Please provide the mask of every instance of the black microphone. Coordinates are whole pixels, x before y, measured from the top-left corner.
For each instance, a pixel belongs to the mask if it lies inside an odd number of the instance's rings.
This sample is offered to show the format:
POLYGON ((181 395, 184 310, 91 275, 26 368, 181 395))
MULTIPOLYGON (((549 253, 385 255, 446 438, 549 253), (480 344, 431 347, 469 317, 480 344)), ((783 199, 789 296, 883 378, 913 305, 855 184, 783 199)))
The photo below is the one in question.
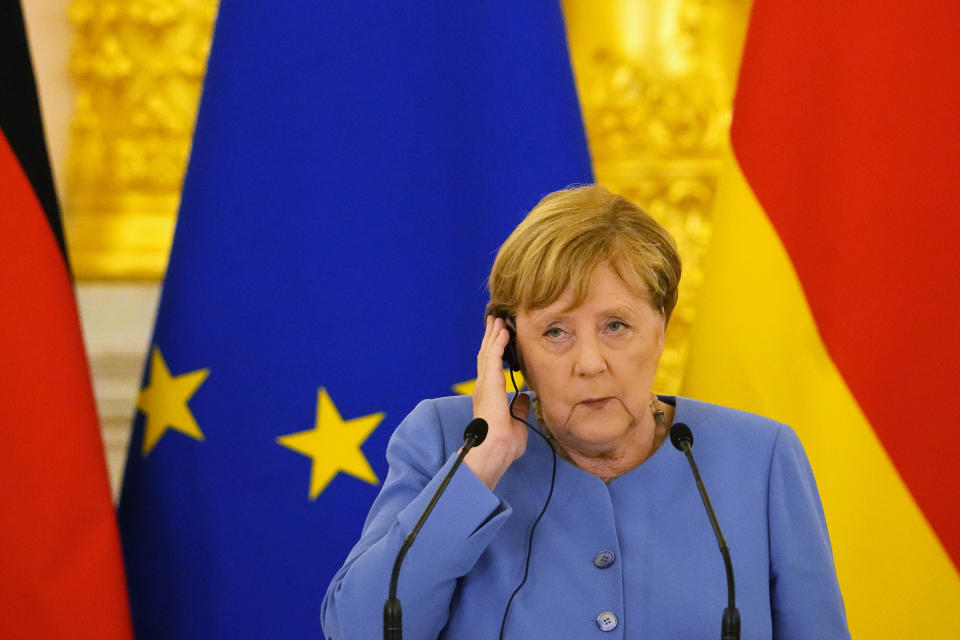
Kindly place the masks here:
POLYGON ((401 546, 395 561, 391 577, 388 598, 385 603, 383 613, 383 640, 402 640, 402 606, 396 596, 400 567, 407 552, 458 468, 469 450, 483 442, 488 432, 488 424, 483 418, 474 418, 467 426, 464 432, 464 444, 454 464, 439 486, 414 527, 401 546))
POLYGON ((670 430, 670 440, 674 446, 685 454, 693 472, 699 491, 709 519, 714 531, 724 562, 726 571, 728 595, 728 605, 723 612, 721 630, 721 640, 740 640, 740 615, 735 605, 735 593, 733 569, 728 547, 724 539, 704 485, 692 454, 693 435, 689 427, 683 423, 675 423, 670 430))

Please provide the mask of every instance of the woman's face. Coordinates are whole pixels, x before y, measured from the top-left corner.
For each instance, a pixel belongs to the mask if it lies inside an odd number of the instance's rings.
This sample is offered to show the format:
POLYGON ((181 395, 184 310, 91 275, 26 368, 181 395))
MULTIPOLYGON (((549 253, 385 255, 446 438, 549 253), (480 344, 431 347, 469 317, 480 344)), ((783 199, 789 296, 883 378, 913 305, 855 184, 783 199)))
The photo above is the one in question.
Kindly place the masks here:
POLYGON ((516 318, 517 338, 526 380, 538 396, 546 425, 565 449, 572 449, 586 455, 599 455, 625 445, 637 427, 647 423, 646 416, 650 414, 650 391, 664 343, 665 323, 663 315, 654 309, 646 298, 634 293, 609 264, 603 262, 592 272, 586 298, 578 307, 570 308, 573 298, 569 287, 556 301, 546 308, 519 313, 516 318))

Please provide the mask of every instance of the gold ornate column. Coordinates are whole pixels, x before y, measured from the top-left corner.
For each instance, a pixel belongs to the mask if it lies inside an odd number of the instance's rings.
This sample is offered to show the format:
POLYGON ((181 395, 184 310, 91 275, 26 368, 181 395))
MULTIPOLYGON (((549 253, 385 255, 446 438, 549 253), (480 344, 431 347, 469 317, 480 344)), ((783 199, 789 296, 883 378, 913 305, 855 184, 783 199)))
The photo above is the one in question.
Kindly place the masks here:
POLYGON ((154 318, 160 278, 165 270, 216 8, 217 0, 71 0, 69 16, 74 30, 70 63, 78 101, 71 126, 63 199, 64 223, 72 265, 78 280, 77 293, 114 497, 118 494, 143 363, 154 318))
POLYGON ((77 107, 72 124, 65 196, 65 227, 74 271, 78 279, 159 279, 165 269, 217 4, 216 0, 73 0, 69 11, 75 34, 71 59, 71 73, 77 88, 77 107))
POLYGON ((671 322, 667 343, 655 385, 656 390, 674 394, 679 388, 685 364, 689 332, 695 316, 697 290, 702 280, 701 258, 710 238, 710 223, 721 154, 727 143, 733 93, 751 0, 563 0, 570 50, 597 181, 639 203, 676 237, 685 264, 679 302, 671 322))

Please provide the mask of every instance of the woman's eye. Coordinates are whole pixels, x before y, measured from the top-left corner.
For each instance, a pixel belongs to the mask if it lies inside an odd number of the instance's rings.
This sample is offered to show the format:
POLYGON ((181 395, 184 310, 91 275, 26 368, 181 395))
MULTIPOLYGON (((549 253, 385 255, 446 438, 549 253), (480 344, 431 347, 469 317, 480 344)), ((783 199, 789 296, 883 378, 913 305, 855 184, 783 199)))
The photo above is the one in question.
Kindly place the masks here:
POLYGON ((547 329, 544 333, 545 337, 556 339, 562 337, 563 332, 560 328, 556 327, 552 327, 547 329))
POLYGON ((615 332, 619 332, 629 327, 627 324, 618 320, 609 322, 606 328, 610 331, 615 332))

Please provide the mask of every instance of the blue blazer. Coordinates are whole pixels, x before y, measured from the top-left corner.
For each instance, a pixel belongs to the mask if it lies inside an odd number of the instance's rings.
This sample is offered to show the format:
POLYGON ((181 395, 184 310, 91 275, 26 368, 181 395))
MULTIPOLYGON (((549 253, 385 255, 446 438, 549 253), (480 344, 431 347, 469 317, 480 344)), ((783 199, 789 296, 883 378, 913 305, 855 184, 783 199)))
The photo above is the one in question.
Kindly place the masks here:
MULTIPOLYGON (((534 534, 527 582, 511 603, 504 638, 717 638, 727 598, 724 564, 685 456, 666 442, 643 464, 608 483, 559 458, 552 501, 534 534)), ((674 422, 687 422, 696 438, 693 450, 732 556, 743 640, 763 638, 824 640, 849 637, 823 512, 812 473, 799 440, 790 428, 762 417, 680 397, 662 397, 676 407, 674 422)), ((551 447, 531 433, 525 454, 508 469, 493 493, 464 465, 460 468, 407 555, 398 580, 405 640, 497 638, 508 599, 523 577, 530 530, 548 495, 553 459, 551 447)), ((386 451, 390 469, 358 542, 330 585, 321 607, 324 636, 334 640, 369 640, 382 637, 382 611, 396 554, 454 459, 473 409, 470 396, 423 401, 397 428, 386 451)))

